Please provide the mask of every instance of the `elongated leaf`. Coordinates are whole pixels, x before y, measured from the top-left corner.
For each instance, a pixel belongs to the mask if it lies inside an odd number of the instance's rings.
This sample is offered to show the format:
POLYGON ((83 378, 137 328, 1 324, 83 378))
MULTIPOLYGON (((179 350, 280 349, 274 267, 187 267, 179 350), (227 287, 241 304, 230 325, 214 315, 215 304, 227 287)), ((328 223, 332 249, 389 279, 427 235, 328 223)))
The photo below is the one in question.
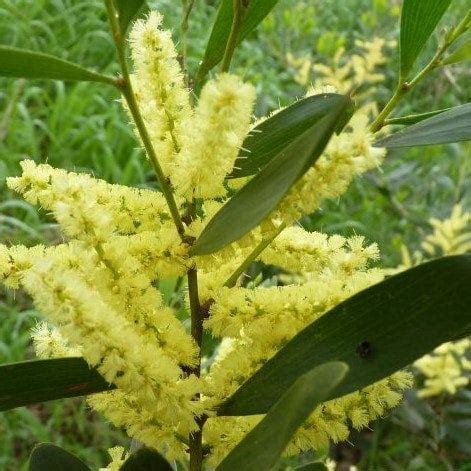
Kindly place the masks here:
POLYGON ((128 458, 125 463, 121 466, 120 471, 173 471, 172 466, 156 451, 152 449, 144 447, 139 449, 128 458))
POLYGON ((447 109, 436 110, 428 112, 417 114, 409 115, 402 117, 392 118, 388 118, 386 121, 388 125, 409 125, 417 123, 422 121, 428 118, 435 116, 451 109, 452 108, 445 108, 447 109))
POLYGON ((130 23, 138 13, 138 12, 144 8, 145 4, 145 0, 114 0, 116 8, 118 12, 119 20, 120 27, 123 34, 125 34, 130 23))
POLYGON ((348 365, 349 371, 345 378, 327 399, 332 399, 360 389, 381 379, 406 366, 443 343, 463 337, 471 334, 471 292, 469 285, 471 278, 471 254, 446 257, 432 261, 393 276, 359 293, 340 304, 304 329, 235 392, 219 410, 219 415, 246 415, 266 413, 298 377, 320 364, 332 361, 342 361, 348 365))
POLYGON ((235 163, 234 168, 229 178, 236 178, 248 176, 258 173, 267 163, 290 144, 305 131, 314 125, 331 111, 331 102, 325 99, 325 95, 316 95, 301 100, 277 113, 254 128, 241 147, 241 152, 235 163))
POLYGON ((91 394, 113 389, 99 374, 96 370, 90 368, 82 358, 63 358, 59 359, 26 361, 17 363, 0 365, 0 411, 45 401, 91 394))
POLYGON ((191 253, 197 255, 211 253, 238 239, 260 223, 272 211, 295 182, 311 167, 323 151, 336 128, 338 122, 350 103, 350 99, 342 95, 326 94, 324 98, 326 105, 330 110, 318 123, 305 131, 289 145, 278 153, 258 174, 227 202, 208 224, 192 248, 191 253))
POLYGON ((49 443, 43 443, 36 446, 33 450, 30 457, 29 466, 29 471, 90 471, 90 468, 78 458, 72 454, 59 447, 49 443))
POLYGON ((51 55, 31 51, 7 46, 0 46, 0 76, 24 78, 33 79, 37 78, 62 80, 69 81, 92 81, 106 83, 115 85, 114 78, 94 72, 79 65, 59 58, 51 55))
POLYGON ((469 39, 444 59, 442 62, 443 65, 448 65, 457 63, 465 61, 471 59, 471 39, 469 39))
POLYGON ((343 380, 348 368, 343 362, 331 362, 319 366, 300 376, 269 411, 263 420, 230 452, 217 469, 219 471, 236 471, 240 470, 253 471, 267 471, 271 470, 294 434, 317 405, 325 400, 332 391, 343 380))
POLYGON ((400 44, 400 51, 401 63, 400 68, 401 76, 404 80, 412 68, 415 61, 443 15, 451 3, 451 0, 404 0, 401 19, 400 44))
POLYGON ((423 146, 448 143, 471 140, 471 102, 467 104, 455 107, 437 115, 422 121, 384 138, 376 142, 373 146, 380 147, 395 148, 404 147, 423 146))
MULTIPOLYGON (((231 29, 233 17, 233 0, 221 0, 217 14, 206 49, 203 61, 200 67, 199 75, 203 76, 222 60, 231 29)), ((238 40, 239 44, 268 14, 275 6, 278 0, 251 0, 243 18, 239 33, 238 40)))

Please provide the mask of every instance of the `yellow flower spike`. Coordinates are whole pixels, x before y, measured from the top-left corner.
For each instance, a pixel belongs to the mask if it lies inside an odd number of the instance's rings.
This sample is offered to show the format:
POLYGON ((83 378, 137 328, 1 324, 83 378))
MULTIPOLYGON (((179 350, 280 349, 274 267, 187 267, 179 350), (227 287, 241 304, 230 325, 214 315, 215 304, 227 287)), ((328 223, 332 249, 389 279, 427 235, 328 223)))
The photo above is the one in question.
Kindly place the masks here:
POLYGON ((155 150, 165 174, 169 176, 172 166, 181 147, 181 137, 183 122, 191 116, 191 110, 189 102, 189 92, 185 87, 182 73, 177 58, 177 52, 173 43, 170 32, 162 29, 162 16, 153 10, 145 19, 137 20, 134 24, 130 33, 130 39, 131 53, 135 69, 132 81, 140 111, 142 115, 155 150))
POLYGON ((195 198, 215 198, 225 195, 224 178, 232 169, 240 147, 249 130, 255 93, 254 88, 236 76, 228 74, 221 74, 206 84, 201 92, 201 96, 193 117, 185 123, 185 127, 182 136, 182 150, 176 161, 172 176, 172 180, 178 193, 189 201, 195 198))

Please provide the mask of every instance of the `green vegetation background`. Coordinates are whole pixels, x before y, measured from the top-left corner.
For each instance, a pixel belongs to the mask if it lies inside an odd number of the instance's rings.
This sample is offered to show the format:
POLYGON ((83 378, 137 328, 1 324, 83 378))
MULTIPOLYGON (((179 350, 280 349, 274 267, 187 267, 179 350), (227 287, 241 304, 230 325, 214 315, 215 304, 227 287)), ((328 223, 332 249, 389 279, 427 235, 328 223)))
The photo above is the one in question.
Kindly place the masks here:
MULTIPOLYGON (((61 238, 52 219, 16 197, 5 188, 5 178, 19 173, 19 162, 26 157, 76 171, 86 171, 111 182, 137 186, 153 186, 155 182, 113 90, 89 83, 68 84, 51 82, 0 79, 0 243, 53 243, 61 238)), ((445 217, 457 201, 470 210, 471 159, 469 143, 398 151, 390 154, 383 168, 355 182, 343 199, 325 205, 319 213, 302 221, 308 229, 347 234, 359 233, 380 244, 384 263, 391 266, 399 261, 401 243, 415 249, 429 229, 427 221, 431 216, 445 217)), ((274 12, 237 52, 234 70, 256 85, 258 92, 257 114, 261 115, 302 95, 304 90, 294 81, 295 72, 287 63, 286 55, 289 51, 296 56, 310 53, 316 62, 330 64, 332 54, 341 46, 352 51, 354 39, 371 39, 375 36, 397 39, 400 2, 389 0, 281 0, 274 12)), ((455 413, 444 415, 444 404, 418 401, 414 394, 386 420, 377 422, 370 431, 352 436, 352 444, 341 444, 331 449, 331 455, 346 466, 358 462, 359 470, 471 470, 471 391, 465 391, 452 400, 455 413)), ((101 0, 0 0, 0 43, 51 53, 100 70, 115 71, 114 50, 101 0)), ((97 467, 106 465, 106 448, 127 442, 125 436, 112 428, 88 409, 84 401, 77 398, 0 413, 0 470, 26 469, 27 455, 36 442, 49 441, 76 453, 97 467)), ((36 322, 38 315, 24 295, 0 291, 0 364, 33 357, 28 331, 36 322)), ((470 101, 470 69, 463 65, 434 74, 418 87, 397 111, 399 115, 442 108, 470 101)), ((195 69, 204 49, 217 1, 198 0, 190 21, 190 68, 195 69)), ((181 3, 175 0, 148 2, 165 14, 165 22, 178 42, 181 3)), ((393 51, 385 68, 387 82, 378 89, 378 102, 384 104, 394 83, 398 56, 393 51)), ((465 10, 466 0, 456 0, 444 25, 465 10)))

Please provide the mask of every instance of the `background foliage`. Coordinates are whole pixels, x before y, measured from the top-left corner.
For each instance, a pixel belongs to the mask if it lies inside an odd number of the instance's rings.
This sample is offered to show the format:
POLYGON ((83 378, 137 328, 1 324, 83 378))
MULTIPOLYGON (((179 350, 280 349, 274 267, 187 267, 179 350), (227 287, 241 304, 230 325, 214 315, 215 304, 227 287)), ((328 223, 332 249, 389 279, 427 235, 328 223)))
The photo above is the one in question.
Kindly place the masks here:
MULTIPOLYGON (((39 215, 30 205, 13 197, 4 186, 5 177, 19 173, 19 161, 28 157, 72 170, 89 171, 106 180, 136 186, 154 185, 152 173, 143 160, 126 117, 117 102, 115 92, 98 84, 11 80, 0 79, 0 242, 20 241, 28 245, 58 240, 58 232, 46 213, 39 215)), ((354 183, 348 193, 339 201, 325 205, 320 213, 302 222, 308 229, 321 228, 324 232, 359 233, 380 244, 385 263, 393 267, 400 259, 400 245, 405 244, 414 250, 429 230, 427 221, 431 216, 446 217, 454 203, 461 202, 465 208, 471 208, 471 173, 470 144, 425 147, 390 152, 383 168, 354 183)), ((338 47, 353 51, 355 39, 371 39, 375 37, 397 38, 399 2, 383 0, 281 0, 276 9, 237 51, 234 71, 258 86, 257 114, 261 115, 302 95, 305 89, 296 82, 297 71, 288 61, 289 54, 329 65, 338 47)), ((359 462, 359 469, 423 470, 430 469, 471 469, 471 439, 461 431, 471 428, 471 392, 463 391, 452 400, 444 398, 426 402, 417 399, 415 393, 386 421, 376 423, 373 431, 356 435, 353 444, 341 444, 331 451, 333 457, 346 465, 359 462)), ((0 0, 0 43, 48 52, 102 71, 113 72, 114 50, 101 0, 0 0)), ((97 452, 124 442, 124 437, 90 412, 81 400, 67 400, 0 414, 0 469, 13 470, 23 463, 32 447, 37 441, 53 441, 98 466, 107 460, 97 452)), ((470 72, 465 63, 438 72, 424 81, 400 107, 398 114, 403 115, 452 106, 471 100, 470 72)), ((0 293, 0 364, 31 357, 28 331, 38 317, 26 297, 0 293)), ((215 9, 212 1, 199 0, 190 21, 189 44, 190 69, 195 70, 202 54, 215 9)), ((167 27, 179 34, 180 3, 173 0, 148 2, 163 12, 167 27)), ((389 63, 383 67, 389 80, 376 91, 381 104, 389 97, 399 60, 391 47, 389 63)), ((456 8, 449 10, 448 19, 464 8, 467 0, 455 0, 456 8)))

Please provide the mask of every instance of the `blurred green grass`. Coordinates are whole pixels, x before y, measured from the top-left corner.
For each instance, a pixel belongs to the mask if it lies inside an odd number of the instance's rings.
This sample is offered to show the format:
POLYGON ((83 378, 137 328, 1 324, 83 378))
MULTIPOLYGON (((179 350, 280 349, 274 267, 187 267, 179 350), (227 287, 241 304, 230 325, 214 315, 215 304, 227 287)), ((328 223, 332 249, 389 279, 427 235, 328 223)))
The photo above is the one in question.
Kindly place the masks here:
MULTIPOLYGON (((32 244, 57 241, 60 236, 54 223, 47 214, 20 200, 5 188, 5 177, 18 174, 20 161, 27 158, 72 170, 89 172, 108 181, 137 186, 155 186, 154 177, 137 143, 114 90, 95 84, 13 80, 0 79, 0 242, 32 244)), ((427 220, 432 216, 444 217, 456 201, 470 207, 471 160, 469 144, 403 150, 391 153, 382 169, 355 181, 348 193, 337 201, 327 202, 314 218, 306 218, 301 222, 309 229, 350 235, 355 232, 379 243, 385 264, 393 265, 399 261, 399 246, 404 243, 415 249, 428 229, 427 220)), ((280 0, 278 7, 238 50, 234 64, 235 71, 256 85, 258 93, 257 114, 262 115, 303 95, 304 90, 294 80, 295 71, 287 65, 287 52, 297 55, 310 54, 315 61, 328 63, 331 55, 340 44, 351 51, 355 39, 371 39, 375 36, 396 39, 399 2, 382 0, 350 0, 344 3, 333 0, 280 0)), ((0 4, 0 43, 47 52, 110 73, 116 72, 113 47, 102 2, 98 0, 2 0, 0 4)), ((62 445, 97 467, 106 463, 106 448, 125 442, 124 434, 114 430, 88 409, 82 400, 74 399, 0 413, 0 470, 26 469, 27 454, 37 441, 50 441, 62 445)), ((402 421, 394 418, 378 427, 383 432, 366 437, 366 449, 372 450, 374 459, 363 459, 364 469, 443 469, 432 449, 437 443, 424 444, 417 438, 409 445, 410 436, 402 421), (416 468, 410 464, 418 455, 420 459, 416 468), (391 467, 390 456, 399 467, 391 467)), ((0 291, 0 364, 32 357, 28 331, 40 317, 23 294, 0 291)), ((397 113, 402 115, 450 106, 470 100, 469 68, 458 66, 427 79, 401 106, 397 113)), ((214 1, 199 1, 191 17, 189 39, 190 69, 195 71, 202 55, 215 11, 214 1)), ((178 43, 180 2, 161 0, 148 2, 165 14, 165 25, 172 30, 178 43)), ((378 89, 378 102, 385 103, 395 80, 397 54, 391 54, 390 63, 385 67, 387 82, 378 89)), ((467 0, 456 0, 445 24, 463 11, 467 0)), ((453 466, 465 458, 451 451, 448 460, 453 466)))

